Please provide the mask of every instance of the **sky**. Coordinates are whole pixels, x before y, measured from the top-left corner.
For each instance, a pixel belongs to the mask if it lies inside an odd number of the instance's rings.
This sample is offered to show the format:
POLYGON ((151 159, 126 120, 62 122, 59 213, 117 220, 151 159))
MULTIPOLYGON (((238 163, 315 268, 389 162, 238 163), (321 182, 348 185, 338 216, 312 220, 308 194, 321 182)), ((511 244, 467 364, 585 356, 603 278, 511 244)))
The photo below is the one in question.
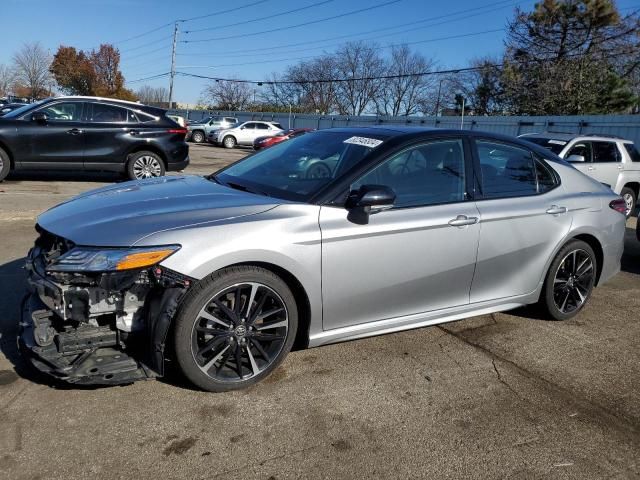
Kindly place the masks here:
MULTIPOLYGON (((524 10, 531 10, 535 2, 531 0, 454 0, 229 0, 225 2, 202 0, 0 0, 3 24, 0 34, 0 63, 10 64, 13 53, 25 43, 38 41, 53 54, 61 44, 87 50, 98 47, 102 43, 113 43, 121 51, 121 69, 127 81, 127 87, 135 90, 144 85, 169 87, 169 77, 149 78, 170 72, 174 23, 178 21, 176 71, 220 78, 238 78, 262 81, 273 72, 283 72, 288 65, 336 50, 341 43, 360 40, 375 41, 385 55, 393 44, 407 43, 415 50, 436 61, 437 66, 442 69, 464 67, 475 57, 499 55, 503 51, 504 28, 517 6, 524 10)), ((174 101, 186 104, 195 104, 208 80, 177 75, 174 84, 174 101)), ((639 0, 620 0, 616 3, 622 12, 638 6, 639 0)))

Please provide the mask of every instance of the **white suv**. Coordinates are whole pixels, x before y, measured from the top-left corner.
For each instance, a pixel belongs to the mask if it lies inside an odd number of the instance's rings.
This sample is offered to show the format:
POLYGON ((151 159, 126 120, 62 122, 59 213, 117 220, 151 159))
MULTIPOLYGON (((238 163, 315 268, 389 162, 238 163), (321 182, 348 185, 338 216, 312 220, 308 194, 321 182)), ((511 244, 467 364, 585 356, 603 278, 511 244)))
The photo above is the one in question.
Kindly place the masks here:
POLYGON ((219 131, 215 140, 215 144, 222 145, 226 148, 233 148, 237 145, 253 145, 253 142, 257 137, 274 135, 284 130, 279 123, 274 122, 254 121, 249 121, 232 128, 219 131))
POLYGON ((523 139, 541 145, 571 163, 579 170, 600 182, 610 186, 612 190, 623 197, 627 205, 627 217, 634 212, 640 191, 640 153, 631 141, 612 136, 591 134, 584 135, 546 132, 542 133, 519 135, 523 139))

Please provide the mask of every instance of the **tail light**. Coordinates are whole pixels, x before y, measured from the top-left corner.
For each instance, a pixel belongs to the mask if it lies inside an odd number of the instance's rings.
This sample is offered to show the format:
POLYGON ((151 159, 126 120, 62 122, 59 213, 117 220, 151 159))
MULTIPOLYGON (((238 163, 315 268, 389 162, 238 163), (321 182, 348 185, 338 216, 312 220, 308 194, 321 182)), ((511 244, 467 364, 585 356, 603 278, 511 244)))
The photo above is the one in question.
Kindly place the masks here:
POLYGON ((609 203, 609 207, 614 210, 618 212, 626 215, 627 210, 627 206, 625 200, 621 198, 617 198, 609 203))
POLYGON ((178 128, 176 129, 169 129, 168 128, 167 133, 176 134, 181 134, 186 135, 188 130, 185 128, 178 128))

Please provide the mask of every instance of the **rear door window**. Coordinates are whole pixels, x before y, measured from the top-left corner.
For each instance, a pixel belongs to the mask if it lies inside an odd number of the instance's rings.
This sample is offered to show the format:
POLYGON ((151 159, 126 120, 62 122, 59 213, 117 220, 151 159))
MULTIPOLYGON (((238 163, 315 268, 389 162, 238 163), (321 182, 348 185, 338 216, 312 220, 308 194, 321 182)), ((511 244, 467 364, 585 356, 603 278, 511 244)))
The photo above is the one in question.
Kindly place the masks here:
POLYGON ((128 109, 116 106, 97 103, 92 103, 92 113, 89 120, 94 123, 126 123, 133 122, 135 117, 133 115, 128 109))
POLYGON ((614 142, 598 141, 592 141, 593 157, 593 163, 602 163, 621 162, 621 156, 615 143, 614 142))
POLYGON ((582 156, 584 159, 584 161, 589 163, 592 162, 592 153, 591 142, 578 142, 572 146, 565 156, 566 159, 570 161, 570 157, 573 155, 582 156))
POLYGON ((480 163, 482 183, 482 190, 484 198, 502 198, 534 195, 538 193, 538 173, 534 159, 530 151, 523 148, 510 145, 479 140, 476 144, 480 163))
POLYGON ((261 123, 257 123, 256 126, 257 129, 262 130, 268 130, 269 128, 270 127, 266 124, 261 123))
POLYGON ((633 162, 640 162, 640 153, 633 143, 625 143, 624 146, 633 162))

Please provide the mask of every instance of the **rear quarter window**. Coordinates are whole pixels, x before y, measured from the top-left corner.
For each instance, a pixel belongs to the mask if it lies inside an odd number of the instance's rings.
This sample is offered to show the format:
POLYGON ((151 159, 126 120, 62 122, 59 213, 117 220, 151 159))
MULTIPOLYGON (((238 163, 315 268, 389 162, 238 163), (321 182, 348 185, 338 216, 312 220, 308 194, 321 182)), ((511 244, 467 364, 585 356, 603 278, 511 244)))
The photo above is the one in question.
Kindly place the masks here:
POLYGON ((640 162, 640 153, 633 143, 625 143, 624 146, 632 161, 635 162, 640 162))

